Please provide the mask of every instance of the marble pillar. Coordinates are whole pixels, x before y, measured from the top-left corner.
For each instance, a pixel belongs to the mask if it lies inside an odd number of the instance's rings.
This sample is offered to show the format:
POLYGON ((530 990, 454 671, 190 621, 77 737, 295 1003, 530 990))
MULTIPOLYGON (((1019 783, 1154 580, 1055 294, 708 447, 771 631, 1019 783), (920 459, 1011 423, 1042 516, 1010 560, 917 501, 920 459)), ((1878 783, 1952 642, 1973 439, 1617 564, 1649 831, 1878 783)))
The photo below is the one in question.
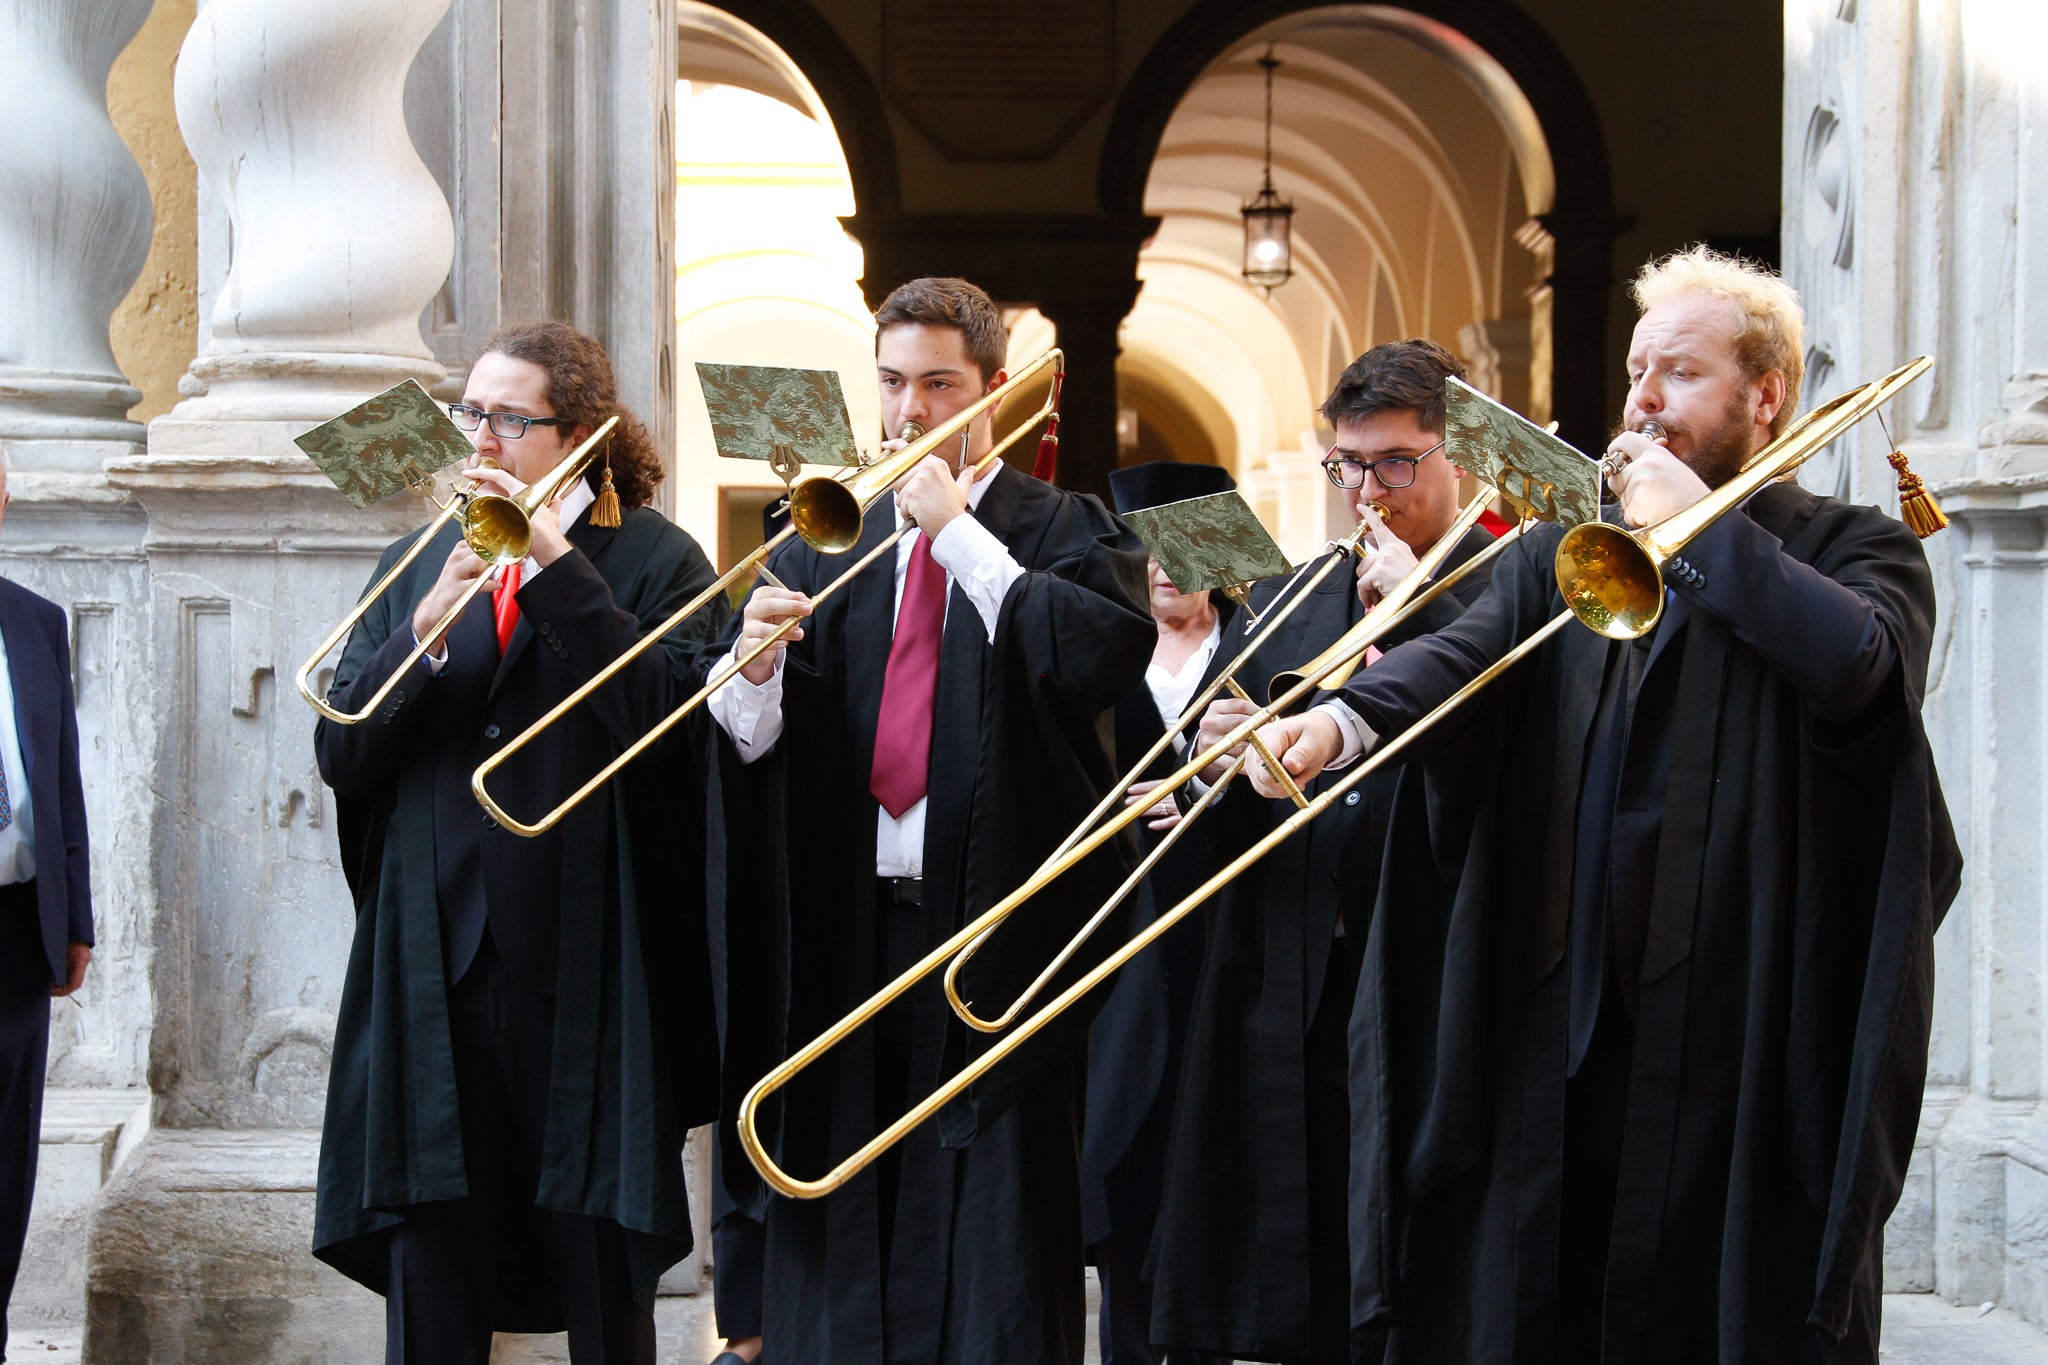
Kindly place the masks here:
POLYGON ((337 6, 285 0, 209 0, 186 38, 177 70, 177 113, 204 186, 225 209, 226 236, 205 243, 226 269, 210 289, 209 333, 181 388, 186 400, 151 425, 147 452, 107 459, 103 481, 134 520, 143 601, 126 648, 149 664, 150 700, 126 718, 144 785, 127 833, 146 872, 153 917, 147 1067, 154 1123, 109 1186, 91 1231, 84 1359, 94 1362, 360 1362, 381 1353, 382 1302, 310 1257, 313 1181, 335 1007, 354 922, 338 859, 331 801, 313 766, 313 713, 291 692, 290 674, 356 596, 380 548, 425 518, 408 497, 356 512, 290 442, 308 427, 409 375, 432 385, 446 373, 421 336, 421 316, 450 273, 451 210, 407 133, 403 98, 409 67, 450 0, 354 0, 337 6))
POLYGON ((177 115, 202 180, 225 207, 233 242, 225 282, 213 295, 207 340, 187 375, 173 430, 204 422, 320 421, 410 375, 435 383, 446 373, 420 334, 421 309, 441 290, 453 258, 454 228, 448 201, 412 143, 405 119, 404 88, 413 59, 448 8, 449 0, 357 0, 345 5, 305 5, 286 0, 212 0, 197 17, 180 54, 176 82, 177 115))
MULTIPOLYGON (((1787 8, 1783 194, 1785 270, 1807 304, 1809 399, 1819 399, 1926 352, 1938 368, 1885 413, 1891 430, 1952 516, 1953 528, 1926 543, 1941 604, 1925 714, 1967 862, 1962 891, 1937 939, 1935 1032, 1918 1151, 1886 1240, 1888 1287, 1935 1291, 1956 1302, 1998 1301, 2048 1326, 2048 1104, 2044 1104, 2048 1008, 2048 890, 2038 876, 2048 772, 2044 764, 2043 568, 2048 565, 2048 76, 2030 56, 2048 42, 2048 9, 1947 0, 1904 6, 1796 0, 1787 8)), ((1894 510, 1898 503, 1883 430, 1870 421, 1800 476, 1808 487, 1894 510)))
POLYGON ((95 471, 111 449, 133 449, 144 434, 125 414, 142 397, 120 372, 109 341, 109 319, 139 272, 147 254, 152 220, 144 174, 108 119, 106 91, 110 65, 146 20, 152 0, 18 0, 0 9, 0 52, 6 53, 8 79, 0 84, 0 125, 8 128, 8 152, 0 160, 0 440, 7 441, 14 468, 95 471))

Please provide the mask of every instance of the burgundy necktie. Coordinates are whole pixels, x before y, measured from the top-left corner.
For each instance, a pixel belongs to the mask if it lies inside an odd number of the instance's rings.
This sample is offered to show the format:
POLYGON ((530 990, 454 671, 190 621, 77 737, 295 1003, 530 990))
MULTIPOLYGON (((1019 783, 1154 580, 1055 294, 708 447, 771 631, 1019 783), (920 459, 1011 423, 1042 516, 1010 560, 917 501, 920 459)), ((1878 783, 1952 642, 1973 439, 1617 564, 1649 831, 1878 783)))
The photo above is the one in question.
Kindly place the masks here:
POLYGON ((929 537, 919 534, 911 551, 886 670, 878 720, 870 790, 892 818, 899 818, 927 793, 935 690, 946 603, 946 574, 932 557, 929 537))

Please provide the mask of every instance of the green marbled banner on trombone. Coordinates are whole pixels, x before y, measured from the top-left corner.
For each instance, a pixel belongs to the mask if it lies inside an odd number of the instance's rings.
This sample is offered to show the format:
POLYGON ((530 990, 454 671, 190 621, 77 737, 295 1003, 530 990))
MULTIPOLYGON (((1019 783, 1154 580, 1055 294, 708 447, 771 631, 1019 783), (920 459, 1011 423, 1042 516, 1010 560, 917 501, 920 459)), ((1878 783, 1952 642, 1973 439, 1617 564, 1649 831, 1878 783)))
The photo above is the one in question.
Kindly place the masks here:
POLYGON ((1446 453, 1453 464, 1495 487, 1516 512, 1552 521, 1567 529, 1600 516, 1600 480, 1598 464, 1554 435, 1454 377, 1446 382, 1446 453))
POLYGON ((1252 583, 1290 570, 1286 557, 1239 493, 1226 491, 1125 513, 1124 518, 1181 593, 1194 593, 1252 583))
POLYGON ((408 379, 294 439, 296 443, 356 508, 363 508, 408 488, 423 491, 436 472, 468 457, 474 447, 441 406, 414 380, 408 379))
POLYGON ((778 448, 785 448, 800 465, 849 466, 860 463, 837 371, 698 362, 696 367, 716 447, 720 456, 776 462, 778 448))

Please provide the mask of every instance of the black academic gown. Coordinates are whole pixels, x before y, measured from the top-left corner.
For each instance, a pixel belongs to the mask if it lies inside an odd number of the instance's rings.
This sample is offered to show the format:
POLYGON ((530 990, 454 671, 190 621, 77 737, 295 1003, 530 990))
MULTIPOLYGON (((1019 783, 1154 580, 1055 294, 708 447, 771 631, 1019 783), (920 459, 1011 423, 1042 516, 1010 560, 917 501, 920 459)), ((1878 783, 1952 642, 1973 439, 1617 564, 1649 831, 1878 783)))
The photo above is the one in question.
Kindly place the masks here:
MULTIPOLYGON (((318 1179, 314 1254, 381 1293, 389 1270, 380 1233, 401 1223, 410 1206, 467 1194, 446 995, 484 924, 522 988, 555 997, 554 1059, 538 1206, 616 1220, 626 1231, 635 1295, 650 1305, 657 1280, 692 1245, 680 1151, 687 1126, 707 1120, 715 1089, 701 912, 701 854, 688 832, 701 827, 701 788, 688 743, 658 747, 543 836, 526 840, 496 827, 469 794, 470 774, 481 761, 713 580, 697 543, 652 509, 635 508, 615 530, 579 519, 566 533, 575 548, 519 589, 520 620, 501 659, 488 594, 478 595, 451 631, 442 675, 417 662, 374 715, 354 727, 321 721, 314 740, 322 775, 337 792, 342 859, 356 902, 356 929, 339 1008, 318 1179)), ((494 792, 518 816, 535 819, 687 696, 700 648, 725 619, 721 597, 497 773, 494 792)), ((343 710, 357 710, 413 646, 410 618, 456 541, 446 526, 351 635, 328 695, 343 710)), ((561 1318, 537 1250, 508 1247, 501 1266, 499 1330, 561 1331, 561 1318)), ((377 581, 413 539, 389 547, 371 578, 377 581)))
MULTIPOLYGON (((894 587, 888 554, 817 610, 785 657, 782 736, 768 753, 745 765, 719 730, 711 871, 715 992, 720 1009, 725 1113, 767 1069, 885 983, 876 961, 881 915, 916 916, 916 937, 930 945, 1020 884, 1113 785, 1108 711, 1141 683, 1157 633, 1146 606, 1143 547, 1100 503, 1007 469, 994 476, 975 514, 1028 572, 1006 594, 993 643, 964 592, 952 590, 942 644, 932 745, 922 908, 875 905, 877 804, 868 790, 880 696, 893 627, 894 587)), ((820 1201, 772 1200, 742 1151, 727 1150, 722 1168, 737 1206, 767 1222, 764 1343, 776 1360, 1002 1365, 1079 1360, 1082 1348, 1081 1240, 1076 1185, 1078 1051, 1089 1011, 1079 1009, 903 1143, 897 1155, 820 1201), (879 1177, 893 1177, 895 1218, 884 1226, 879 1177)), ((876 1027, 868 1027, 780 1095, 764 1114, 764 1140, 785 1170, 816 1177, 897 1115, 877 1113, 876 1027)), ((1008 1003, 1117 883, 1134 858, 1129 842, 1118 842, 1017 912, 962 977, 968 999, 1008 1003)), ((934 974, 898 1010, 891 1070, 919 1097, 994 1041, 953 1020, 934 974)), ((844 556, 824 556, 793 540, 774 555, 772 571, 791 588, 814 593, 895 527, 893 497, 869 508, 859 546, 844 556)), ((1099 936, 1101 954, 1123 938, 1120 923, 1099 936)))
MULTIPOLYGON (((1608 1361, 1876 1361, 1883 1226, 1898 1196, 1918 1123, 1929 1024, 1933 933, 1958 884, 1960 861, 1919 714, 1935 614, 1932 582, 1917 540, 1875 511, 1776 484, 1690 546, 1631 713, 1609 849, 1613 928, 1637 965, 1614 968, 1634 1034, 1626 1071, 1601 1333, 1608 1361), (1845 679, 1814 676, 1820 618, 1798 608, 1838 585, 1868 604, 1890 661, 1874 699, 1850 715, 1830 712, 1845 679), (1645 782, 1640 766, 1661 734, 1663 779, 1645 782)), ((1428 817, 1395 828, 1368 954, 1386 987, 1352 1018, 1353 1060, 1390 1081, 1355 1098, 1354 1324, 1389 1334, 1388 1361, 1551 1361, 1555 1356, 1560 1231, 1576 1211, 1560 1207, 1572 1007, 1574 859, 1601 704, 1623 646, 1573 624, 1496 684, 1458 739, 1421 745, 1431 781, 1428 817), (1448 913, 1412 913, 1448 891, 1448 913)), ((1398 731, 1561 608, 1551 564, 1559 533, 1541 527, 1502 557, 1490 596, 1450 629, 1393 653, 1346 688, 1346 702, 1382 735, 1398 731)))
MULTIPOLYGON (((1201 918, 1192 917, 1121 969, 1089 1032, 1081 1174, 1083 1238, 1091 1248, 1118 1230, 1148 1225, 1159 1204, 1166 1158, 1166 1142, 1189 1011, 1202 954, 1201 918)), ((1169 849, 1134 893, 1130 932, 1135 936, 1200 883, 1201 869, 1194 847, 1185 837, 1169 849)), ((1163 736, 1165 724, 1148 684, 1119 703, 1114 714, 1118 765, 1126 771, 1163 736)), ((1190 725, 1173 747, 1166 749, 1134 780, 1163 779, 1179 767, 1197 727, 1190 725)), ((1220 608, 1218 653, 1230 647, 1230 636, 1238 627, 1235 605, 1220 608)), ((1166 834, 1134 826, 1141 854, 1149 854, 1166 834)))
MULTIPOLYGON (((1154 1340, 1257 1360, 1304 1356, 1310 1351, 1310 1207, 1304 1036, 1318 1011, 1340 912, 1348 935, 1365 933, 1392 811, 1401 791, 1401 769, 1382 770, 1219 892, 1207 910, 1210 928, 1190 1030, 1181 1103, 1173 1126, 1167 1184, 1155 1243, 1154 1340)), ((1272 677, 1311 660, 1364 615, 1353 574, 1342 568, 1328 575, 1236 676, 1255 700, 1265 701, 1272 677)), ((1292 803, 1262 799, 1240 778, 1202 818, 1201 870, 1213 872, 1294 812, 1292 803)), ((1487 570, 1481 567, 1404 624, 1385 646, 1445 627, 1486 590, 1487 570)), ((1473 529, 1456 547, 1446 565, 1454 569, 1492 542, 1488 533, 1473 529)), ((1210 666, 1212 680, 1251 638, 1240 628, 1230 633, 1210 666)), ((1286 580, 1270 580, 1253 591, 1253 612, 1269 611, 1286 580)), ((1316 795, 1336 774, 1308 790, 1316 795)))

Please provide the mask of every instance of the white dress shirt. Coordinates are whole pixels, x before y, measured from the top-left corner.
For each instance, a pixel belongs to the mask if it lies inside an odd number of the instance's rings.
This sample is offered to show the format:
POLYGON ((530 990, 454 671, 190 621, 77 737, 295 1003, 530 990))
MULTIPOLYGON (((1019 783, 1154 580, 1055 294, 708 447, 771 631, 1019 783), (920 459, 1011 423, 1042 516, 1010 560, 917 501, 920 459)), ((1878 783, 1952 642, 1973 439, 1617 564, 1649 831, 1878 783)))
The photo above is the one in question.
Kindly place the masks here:
MULTIPOLYGON (((946 572, 949 607, 952 586, 958 585, 983 621, 988 638, 993 641, 1001 606, 1012 584, 1026 573, 999 539, 971 515, 955 517, 931 542, 932 559, 946 572)), ((758 687, 736 671, 708 702, 713 717, 732 740, 743 762, 751 763, 771 749, 782 732, 783 653, 776 652, 774 674, 758 687)), ((922 797, 899 818, 892 818, 886 809, 878 807, 876 876, 921 877, 927 801, 922 797)), ((896 610, 900 610, 908 564, 921 532, 914 529, 897 543, 894 584, 896 610)), ((1000 463, 969 489, 968 503, 971 514, 995 479, 1006 476, 1000 463)), ((737 652, 730 652, 713 668, 713 675, 730 668, 737 652)))
MULTIPOLYGON (((594 503, 596 495, 585 478, 577 478, 568 492, 562 495, 555 504, 559 526, 565 531, 594 503)), ((447 641, 445 636, 439 654, 426 656, 426 662, 431 675, 438 676, 445 667, 449 658, 447 641)), ((544 569, 530 553, 522 562, 521 587, 541 574, 544 569)), ((415 631, 415 644, 420 643, 415 631)))
POLYGON ((1220 643, 1221 623, 1220 618, 1213 626, 1206 640, 1182 665, 1178 672, 1170 672, 1155 659, 1148 667, 1146 681, 1164 726, 1172 726, 1186 709, 1220 643))
POLYGON ((4 774, 13 819, 0 834, 0 886, 26 882, 36 875, 34 848, 34 813, 17 721, 16 705, 4 635, 0 635, 0 769, 4 774))

